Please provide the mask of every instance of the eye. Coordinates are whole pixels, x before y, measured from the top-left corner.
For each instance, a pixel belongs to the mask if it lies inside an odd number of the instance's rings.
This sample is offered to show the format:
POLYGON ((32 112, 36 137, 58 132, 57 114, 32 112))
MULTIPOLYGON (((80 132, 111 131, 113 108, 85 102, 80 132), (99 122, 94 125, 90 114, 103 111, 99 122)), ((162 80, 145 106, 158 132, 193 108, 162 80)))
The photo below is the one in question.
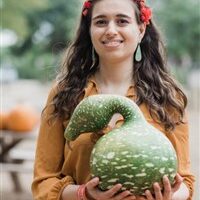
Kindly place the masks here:
POLYGON ((118 25, 123 26, 127 25, 129 22, 128 20, 124 19, 118 19, 117 22, 118 25))
POLYGON ((103 26, 107 24, 107 20, 102 19, 97 21, 94 23, 98 26, 103 26))

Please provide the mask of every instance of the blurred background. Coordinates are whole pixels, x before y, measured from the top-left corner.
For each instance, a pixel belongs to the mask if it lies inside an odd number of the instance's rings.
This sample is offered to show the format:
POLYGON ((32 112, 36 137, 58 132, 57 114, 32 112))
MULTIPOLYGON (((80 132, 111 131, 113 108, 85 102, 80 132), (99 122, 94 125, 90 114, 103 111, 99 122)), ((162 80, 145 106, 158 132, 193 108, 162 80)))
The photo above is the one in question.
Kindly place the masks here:
MULTIPOLYGON (((0 62, 1 100, 1 108, 0 112, 1 120, 1 129, 4 129, 3 125, 4 121, 10 121, 10 130, 16 131, 7 131, 1 130, 0 141, 1 145, 0 149, 1 155, 1 177, 0 182, 1 186, 0 195, 0 200, 32 200, 30 185, 32 180, 34 154, 39 123, 39 116, 45 104, 47 96, 60 65, 63 51, 65 50, 75 35, 83 0, 28 0, 22 0, 18 1, 8 0, 0 0, 0 15, 1 19, 0 34, 0 38, 1 58, 0 62), (22 127, 22 121, 27 123, 26 127, 22 127), (30 119, 22 117, 28 113, 30 119)), ((153 8, 153 17, 163 36, 164 42, 166 46, 168 58, 168 64, 172 73, 181 84, 189 99, 188 109, 190 125, 190 148, 192 172, 196 175, 196 180, 194 200, 199 200, 199 184, 200 176, 199 172, 200 164, 200 144, 199 140, 200 130, 200 0, 184 0, 150 1, 146 1, 153 8)))

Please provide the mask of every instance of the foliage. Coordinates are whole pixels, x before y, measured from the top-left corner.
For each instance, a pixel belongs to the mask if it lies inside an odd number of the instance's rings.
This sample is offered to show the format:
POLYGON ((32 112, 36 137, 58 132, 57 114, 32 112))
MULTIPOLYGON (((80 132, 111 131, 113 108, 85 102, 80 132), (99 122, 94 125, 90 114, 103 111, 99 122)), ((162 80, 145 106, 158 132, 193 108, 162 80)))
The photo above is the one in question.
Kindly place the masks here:
POLYGON ((59 59, 60 53, 67 46, 74 34, 76 26, 77 16, 77 12, 80 13, 80 5, 79 1, 60 0, 56 1, 52 0, 43 0, 45 1, 33 0, 27 1, 23 0, 18 3, 14 3, 10 0, 6 0, 6 1, 1 8, 3 18, 1 27, 13 30, 18 35, 18 41, 15 45, 8 48, 4 48, 1 53, 5 63, 8 62, 17 68, 20 78, 36 78, 42 80, 48 80, 54 77, 56 69, 59 64, 56 64, 55 60, 59 59), (13 12, 15 17, 13 21, 13 12))
POLYGON ((189 59, 193 66, 198 65, 200 60, 200 5, 199 1, 187 0, 169 0, 167 1, 163 1, 159 8, 156 12, 157 20, 161 22, 162 29, 165 34, 167 40, 166 42, 169 55, 178 65, 184 64, 185 60, 189 59))
POLYGON ((4 28, 14 30, 21 39, 22 39, 27 36, 30 32, 28 25, 28 20, 27 15, 31 12, 35 13, 33 12, 36 10, 41 10, 46 8, 48 4, 47 5, 47 0, 41 0, 43 1, 37 0, 20 0, 20 3, 12 0, 6 0, 4 1, 2 0, 0 8, 1 15, 2 19, 1 24, 1 28, 6 29, 4 28))

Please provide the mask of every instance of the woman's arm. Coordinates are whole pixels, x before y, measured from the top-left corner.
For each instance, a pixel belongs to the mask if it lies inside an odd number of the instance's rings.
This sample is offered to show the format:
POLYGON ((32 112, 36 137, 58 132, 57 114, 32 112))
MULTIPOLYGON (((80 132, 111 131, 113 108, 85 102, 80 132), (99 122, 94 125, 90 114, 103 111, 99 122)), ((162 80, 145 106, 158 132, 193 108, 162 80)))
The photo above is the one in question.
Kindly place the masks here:
POLYGON ((64 128, 61 120, 56 120, 51 124, 48 123, 48 120, 53 108, 50 104, 52 100, 56 93, 56 89, 54 87, 50 93, 48 99, 46 108, 42 114, 40 127, 39 134, 37 141, 37 145, 36 152, 34 167, 34 179, 32 185, 32 191, 34 199, 37 200, 59 199, 63 187, 74 182, 71 176, 66 176, 62 174, 62 169, 64 154, 65 144, 65 140, 63 136, 64 128))

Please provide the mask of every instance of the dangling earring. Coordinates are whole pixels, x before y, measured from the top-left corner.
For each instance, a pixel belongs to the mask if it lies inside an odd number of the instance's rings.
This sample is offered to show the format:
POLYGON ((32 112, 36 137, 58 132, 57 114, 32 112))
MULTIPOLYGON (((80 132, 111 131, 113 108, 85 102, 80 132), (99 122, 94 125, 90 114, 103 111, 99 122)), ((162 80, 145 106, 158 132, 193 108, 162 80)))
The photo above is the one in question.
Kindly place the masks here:
POLYGON ((142 55, 141 50, 140 43, 139 43, 136 50, 135 56, 135 60, 138 62, 140 62, 142 59, 142 55))
POLYGON ((90 68, 90 70, 95 66, 96 60, 94 47, 92 47, 92 64, 90 68))

